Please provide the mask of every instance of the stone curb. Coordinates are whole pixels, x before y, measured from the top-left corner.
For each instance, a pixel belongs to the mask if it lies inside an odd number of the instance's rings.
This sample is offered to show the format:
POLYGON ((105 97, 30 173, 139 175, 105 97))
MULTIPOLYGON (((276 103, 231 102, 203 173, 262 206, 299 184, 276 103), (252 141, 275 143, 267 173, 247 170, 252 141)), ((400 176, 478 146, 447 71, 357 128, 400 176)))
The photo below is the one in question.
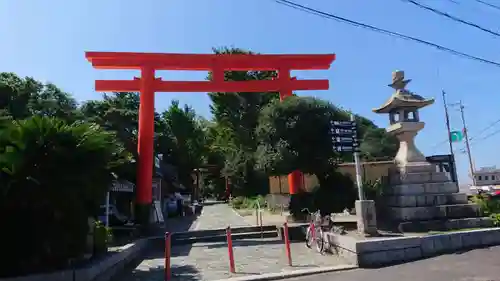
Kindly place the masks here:
POLYGON ((331 272, 342 271, 357 269, 358 267, 354 265, 339 265, 341 266, 321 267, 310 269, 306 269, 290 271, 276 273, 272 273, 257 275, 252 275, 225 279, 215 280, 218 281, 259 281, 278 280, 297 277, 318 274, 331 272))

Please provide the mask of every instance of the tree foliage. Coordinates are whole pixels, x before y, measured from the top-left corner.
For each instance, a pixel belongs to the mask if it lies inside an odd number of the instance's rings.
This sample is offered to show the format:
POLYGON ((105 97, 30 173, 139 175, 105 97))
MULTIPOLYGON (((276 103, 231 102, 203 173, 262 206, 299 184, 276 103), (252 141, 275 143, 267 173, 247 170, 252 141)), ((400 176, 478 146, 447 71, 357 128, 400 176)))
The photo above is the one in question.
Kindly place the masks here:
POLYGON ((3 227, 1 245, 4 253, 9 256, 2 267, 1 276, 51 269, 61 266, 69 259, 78 257, 85 251, 86 237, 88 231, 87 218, 97 215, 98 206, 102 203, 106 192, 111 184, 114 168, 127 161, 127 155, 122 147, 114 141, 114 135, 95 125, 84 123, 74 123, 70 125, 56 118, 34 116, 27 119, 14 121, 5 127, 0 135, 0 215, 3 227))
POLYGON ((51 83, 43 84, 29 77, 23 79, 12 73, 0 73, 0 116, 9 116, 13 119, 21 119, 36 115, 39 116, 56 117, 70 122, 75 121, 80 117, 76 102, 69 94, 62 91, 58 87, 51 83))
MULTIPOLYGON (((267 180, 266 176, 260 173, 253 168, 255 161, 255 152, 257 148, 257 141, 255 135, 255 129, 258 124, 258 118, 261 110, 270 102, 278 99, 278 93, 258 93, 238 92, 234 93, 208 93, 212 103, 210 107, 216 127, 212 129, 212 147, 216 149, 225 157, 223 174, 231 178, 232 184, 236 193, 257 194, 264 192, 267 188, 266 184, 267 180)), ((269 80, 276 76, 275 72, 269 71, 226 71, 224 80, 231 81, 269 80)), ((252 54, 252 52, 236 48, 218 48, 213 50, 217 54, 252 54)))
MULTIPOLYGON (((282 102, 272 102, 261 111, 256 134, 259 144, 256 155, 257 162, 256 167, 272 175, 284 175, 296 170, 309 174, 314 174, 318 178, 320 186, 315 192, 315 206, 319 208, 326 213, 341 211, 346 207, 351 207, 356 198, 356 194, 352 181, 335 171, 337 163, 341 160, 351 162, 352 154, 339 154, 334 148, 333 144, 332 125, 333 121, 342 121, 349 120, 350 113, 340 109, 330 103, 315 98, 294 96, 286 99, 282 102)), ((357 116, 358 129, 361 139, 363 154, 374 158, 383 153, 395 153, 393 143, 370 121, 362 117, 357 116)), ((297 202, 292 202, 291 207, 296 214, 304 207, 297 202)), ((308 199, 304 198, 298 201, 305 201, 308 199)))
POLYGON ((163 156, 165 161, 177 167, 179 178, 186 186, 191 186, 192 180, 191 175, 194 169, 199 168, 203 164, 205 159, 206 143, 205 135, 195 112, 190 106, 180 107, 178 100, 173 100, 168 109, 161 113, 160 122, 160 126, 164 130, 160 130, 157 135, 158 150, 163 156))

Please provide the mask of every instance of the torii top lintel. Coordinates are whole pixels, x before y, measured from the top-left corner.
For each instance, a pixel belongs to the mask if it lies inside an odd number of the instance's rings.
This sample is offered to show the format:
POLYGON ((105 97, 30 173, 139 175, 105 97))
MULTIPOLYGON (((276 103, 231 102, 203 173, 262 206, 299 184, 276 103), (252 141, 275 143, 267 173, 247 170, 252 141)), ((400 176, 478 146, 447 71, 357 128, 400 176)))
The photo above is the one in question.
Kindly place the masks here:
POLYGON ((86 57, 93 67, 99 69, 124 69, 141 70, 143 76, 139 79, 129 80, 96 80, 96 91, 109 92, 133 92, 144 91, 144 82, 155 92, 274 92, 278 91, 285 96, 290 96, 293 90, 329 90, 329 81, 324 79, 312 80, 297 80, 290 77, 290 70, 328 70, 335 58, 335 54, 289 55, 234 54, 173 54, 151 53, 107 52, 86 52, 86 57), (212 71, 213 77, 212 81, 163 81, 159 78, 154 78, 154 70, 179 70, 212 71), (224 71, 247 71, 249 70, 278 70, 278 78, 274 80, 246 81, 224 81, 224 71))
POLYGON ((247 70, 278 70, 281 68, 286 68, 292 70, 310 70, 314 69, 323 70, 329 69, 331 64, 335 59, 335 54, 285 55, 251 54, 203 54, 143 53, 121 52, 86 52, 86 57, 96 69, 140 69, 147 66, 151 67, 157 70, 193 70, 210 71, 216 68, 228 71, 247 70))

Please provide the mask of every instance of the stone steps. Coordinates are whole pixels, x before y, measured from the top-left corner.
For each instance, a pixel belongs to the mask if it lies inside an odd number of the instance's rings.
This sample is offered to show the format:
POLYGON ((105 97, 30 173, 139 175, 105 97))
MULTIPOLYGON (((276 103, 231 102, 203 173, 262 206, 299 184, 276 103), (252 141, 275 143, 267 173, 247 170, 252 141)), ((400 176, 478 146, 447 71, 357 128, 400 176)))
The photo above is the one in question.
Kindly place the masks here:
POLYGON ((409 195, 396 195, 386 196, 386 206, 393 207, 422 207, 433 206, 446 205, 463 204, 467 204, 468 202, 467 194, 461 193, 454 193, 452 194, 431 194, 409 195))
MULTIPOLYGON (((195 243, 204 242, 221 242, 226 241, 226 229, 209 229, 207 230, 198 230, 182 232, 176 232, 172 233, 171 241, 173 245, 191 244, 195 243)), ((231 228, 231 235, 233 240, 248 239, 267 238, 271 238, 278 237, 278 228, 274 225, 265 225, 261 227, 259 226, 237 227, 231 228)))
POLYGON ((453 219, 470 218, 474 218, 479 216, 479 206, 475 204, 456 204, 452 205, 444 205, 420 207, 388 207, 389 214, 394 221, 404 222, 405 221, 423 221, 432 220, 453 219))
POLYGON ((475 218, 465 218, 455 219, 435 220, 421 221, 403 222, 399 223, 398 228, 399 232, 417 232, 440 231, 445 231, 461 229, 479 228, 494 227, 493 220, 489 217, 477 217, 475 218))

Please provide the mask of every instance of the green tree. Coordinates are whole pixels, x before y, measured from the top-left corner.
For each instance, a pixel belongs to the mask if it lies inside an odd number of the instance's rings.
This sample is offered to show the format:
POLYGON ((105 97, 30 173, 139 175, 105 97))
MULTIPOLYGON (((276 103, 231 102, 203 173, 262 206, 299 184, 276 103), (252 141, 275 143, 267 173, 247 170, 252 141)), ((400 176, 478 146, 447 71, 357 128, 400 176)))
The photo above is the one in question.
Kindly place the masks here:
POLYGON ((21 119, 36 115, 39 116, 56 117, 71 122, 78 120, 80 117, 76 101, 67 93, 63 91, 53 84, 49 83, 43 84, 29 77, 23 79, 13 73, 4 72, 0 74, 0 116, 9 116, 13 119, 21 119))
MULTIPOLYGON (((216 128, 213 128, 211 132, 211 138, 214 142, 211 146, 224 155, 225 163, 224 162, 223 174, 230 177, 235 193, 252 194, 262 193, 267 191, 267 178, 253 168, 255 160, 254 155, 257 148, 257 141, 255 137, 255 129, 258 123, 258 117, 261 110, 264 107, 270 102, 278 99, 278 93, 257 93, 238 92, 234 93, 209 93, 209 96, 212 101, 211 110, 216 128)), ((238 81, 269 80, 276 76, 274 71, 227 71, 225 74, 225 80, 230 81, 238 81)), ((236 48, 218 48, 213 50, 217 54, 251 54, 251 52, 236 48)))
POLYGON ((53 118, 36 116, 27 119, 14 121, 5 127, 0 136, 0 217, 2 223, 2 238, 0 247, 9 258, 4 261, 0 276, 16 275, 55 269, 67 264, 69 259, 80 257, 85 249, 88 229, 87 218, 96 215, 113 178, 112 173, 119 166, 128 160, 128 155, 115 140, 115 136, 96 125, 81 122, 69 125, 63 121, 53 118))
POLYGON ((85 119, 90 122, 98 124, 107 130, 114 132, 120 141, 126 148, 131 153, 137 158, 137 146, 138 124, 138 113, 140 102, 138 93, 124 92, 120 93, 104 94, 102 100, 92 100, 84 102, 81 107, 81 111, 85 119))
MULTIPOLYGON (((282 102, 273 102, 262 110, 256 132, 259 143, 256 155, 257 167, 272 175, 284 175, 296 170, 317 176, 320 186, 316 196, 316 205, 326 212, 339 211, 346 207, 351 207, 356 195, 352 181, 336 171, 336 166, 339 160, 352 162, 352 153, 341 155, 333 149, 332 121, 349 120, 350 113, 340 109, 328 102, 309 97, 290 97, 282 102), (321 200, 328 197, 327 201, 321 200)), ((392 140, 382 129, 378 129, 372 122, 360 116, 355 116, 358 124, 358 132, 361 137, 362 153, 370 157, 385 156, 393 156, 397 147, 393 145, 392 140)), ((291 210, 296 213, 304 206, 295 202, 306 200, 292 195, 291 210)))
POLYGON ((256 130, 256 134, 259 141, 259 146, 257 152, 257 166, 272 175, 281 175, 288 174, 295 170, 299 170, 305 173, 316 175, 321 185, 326 184, 326 179, 335 166, 340 156, 333 148, 332 141, 331 123, 335 120, 348 120, 348 113, 340 110, 328 102, 309 97, 290 97, 281 102, 275 101, 262 110, 259 120, 259 125, 256 130))
POLYGON ((200 125, 195 111, 189 106, 180 107, 178 101, 174 99, 168 109, 161 113, 160 121, 162 130, 158 132, 159 148, 159 152, 163 155, 163 159, 169 163, 177 167, 178 175, 181 182, 187 186, 192 187, 192 179, 191 175, 194 169, 199 167, 204 163, 205 157, 205 146, 206 142, 205 133, 200 125))

